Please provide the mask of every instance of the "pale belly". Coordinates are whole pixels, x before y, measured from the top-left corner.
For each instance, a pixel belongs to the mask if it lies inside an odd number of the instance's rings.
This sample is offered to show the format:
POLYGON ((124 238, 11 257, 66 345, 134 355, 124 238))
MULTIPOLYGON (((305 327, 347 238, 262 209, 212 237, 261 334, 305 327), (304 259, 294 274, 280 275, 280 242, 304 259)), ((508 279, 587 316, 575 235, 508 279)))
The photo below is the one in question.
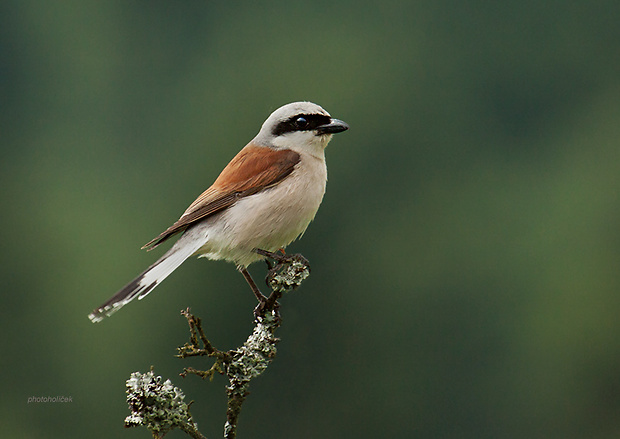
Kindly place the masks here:
POLYGON ((326 180, 326 171, 324 163, 302 163, 308 171, 308 165, 315 166, 314 172, 299 172, 298 168, 281 183, 260 193, 241 199, 225 211, 207 219, 188 230, 185 235, 192 235, 192 239, 202 239, 207 242, 194 254, 212 259, 224 259, 245 266, 264 258, 252 251, 256 248, 272 251, 284 248, 303 233, 316 214, 325 192, 326 180))

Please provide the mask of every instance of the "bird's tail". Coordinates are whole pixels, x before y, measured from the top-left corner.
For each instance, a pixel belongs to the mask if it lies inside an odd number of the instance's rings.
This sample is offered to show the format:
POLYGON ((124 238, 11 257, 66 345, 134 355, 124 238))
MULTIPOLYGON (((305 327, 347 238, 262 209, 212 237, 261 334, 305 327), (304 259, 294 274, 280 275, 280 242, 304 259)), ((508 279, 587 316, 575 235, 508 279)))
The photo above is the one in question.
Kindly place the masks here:
POLYGON ((153 289, 167 277, 198 249, 201 245, 185 242, 180 238, 171 249, 152 265, 108 300, 92 312, 88 317, 94 323, 99 322, 114 313, 137 297, 140 300, 150 293, 153 289))

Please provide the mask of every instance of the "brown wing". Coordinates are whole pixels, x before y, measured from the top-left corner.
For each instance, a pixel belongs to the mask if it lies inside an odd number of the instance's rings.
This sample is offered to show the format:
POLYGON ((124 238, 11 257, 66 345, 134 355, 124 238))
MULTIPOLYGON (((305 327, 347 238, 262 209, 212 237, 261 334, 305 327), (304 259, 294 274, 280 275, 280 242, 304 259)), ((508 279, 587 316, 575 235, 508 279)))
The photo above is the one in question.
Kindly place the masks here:
POLYGON ((173 235, 186 229, 193 224, 232 205, 240 198, 251 195, 280 182, 291 173, 300 159, 299 154, 291 150, 276 150, 266 147, 249 144, 238 153, 224 169, 214 183, 193 202, 179 219, 165 231, 142 247, 151 250, 173 235))

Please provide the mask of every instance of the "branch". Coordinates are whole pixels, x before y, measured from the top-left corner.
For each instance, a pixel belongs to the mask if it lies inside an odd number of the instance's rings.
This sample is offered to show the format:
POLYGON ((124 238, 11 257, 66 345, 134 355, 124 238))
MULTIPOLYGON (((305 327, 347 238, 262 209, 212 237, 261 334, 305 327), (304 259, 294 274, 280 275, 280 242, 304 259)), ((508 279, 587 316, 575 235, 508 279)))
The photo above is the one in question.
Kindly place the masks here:
POLYGON ((189 410, 189 405, 184 402, 185 397, 181 389, 172 386, 170 379, 163 382, 161 376, 155 377, 153 369, 145 374, 138 372, 132 373, 130 379, 126 381, 127 393, 127 401, 132 414, 125 419, 125 428, 141 425, 146 426, 151 432, 154 438, 161 438, 174 428, 180 428, 193 438, 200 439, 207 439, 198 430, 197 424, 193 420, 189 410))
MULTIPOLYGON (((276 355, 276 345, 279 340, 274 334, 281 323, 278 301, 286 291, 294 289, 310 274, 308 261, 302 255, 280 256, 277 264, 268 271, 267 282, 272 291, 269 297, 257 307, 254 313, 254 329, 243 345, 233 350, 221 351, 215 348, 207 338, 202 327, 201 319, 191 314, 189 308, 181 312, 188 322, 191 341, 178 348, 177 358, 204 356, 215 358, 214 364, 208 370, 199 370, 189 367, 185 368, 180 375, 184 377, 191 374, 212 380, 216 372, 227 376, 229 384, 226 388, 228 398, 224 439, 236 439, 237 426, 243 403, 249 394, 249 385, 252 379, 263 373, 276 355)), ((169 379, 161 384, 162 377, 155 378, 152 371, 143 375, 138 372, 133 373, 127 383, 128 403, 132 414, 125 419, 126 427, 144 425, 152 432, 154 438, 161 438, 174 428, 179 428, 193 438, 203 438, 189 412, 189 405, 183 402, 184 394, 179 388, 173 387, 169 379)))

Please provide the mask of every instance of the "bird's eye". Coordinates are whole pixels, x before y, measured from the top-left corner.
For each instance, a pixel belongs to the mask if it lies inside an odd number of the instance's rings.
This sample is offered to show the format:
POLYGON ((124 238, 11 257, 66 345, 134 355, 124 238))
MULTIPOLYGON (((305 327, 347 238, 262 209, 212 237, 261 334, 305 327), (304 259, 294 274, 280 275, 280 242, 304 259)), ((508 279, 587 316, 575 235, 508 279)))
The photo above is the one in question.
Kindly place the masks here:
POLYGON ((295 126, 300 129, 301 129, 305 128, 308 124, 308 123, 307 119, 302 116, 295 118, 295 126))

